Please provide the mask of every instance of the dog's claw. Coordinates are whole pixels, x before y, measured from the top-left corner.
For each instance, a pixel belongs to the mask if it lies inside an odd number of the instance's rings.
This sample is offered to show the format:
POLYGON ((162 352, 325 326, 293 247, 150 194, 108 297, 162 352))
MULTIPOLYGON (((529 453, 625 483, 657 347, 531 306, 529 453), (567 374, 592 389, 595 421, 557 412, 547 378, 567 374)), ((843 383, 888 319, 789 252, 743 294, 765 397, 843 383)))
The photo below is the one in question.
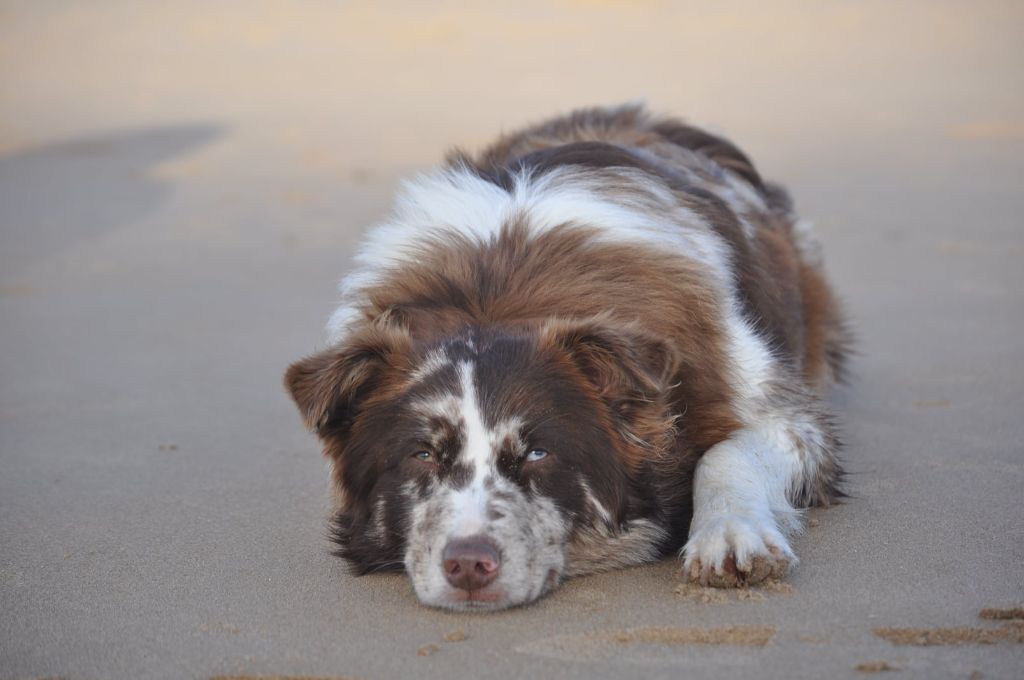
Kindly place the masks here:
POLYGON ((718 518, 693 533, 684 550, 684 571, 690 580, 705 586, 731 588, 760 583, 770 578, 777 579, 784 577, 796 559, 781 533, 773 526, 762 526, 755 520, 738 517, 718 518))

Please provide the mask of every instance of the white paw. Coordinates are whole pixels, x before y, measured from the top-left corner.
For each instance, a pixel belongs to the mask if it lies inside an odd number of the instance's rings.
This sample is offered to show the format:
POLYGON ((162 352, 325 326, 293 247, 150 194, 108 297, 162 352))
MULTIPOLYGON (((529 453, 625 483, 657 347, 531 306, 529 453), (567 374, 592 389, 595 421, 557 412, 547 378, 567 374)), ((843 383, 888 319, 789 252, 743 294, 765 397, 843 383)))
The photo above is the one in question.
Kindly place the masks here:
POLYGON ((725 515, 705 521, 692 532, 683 550, 684 572, 690 580, 715 587, 733 587, 757 583, 769 578, 781 578, 797 560, 788 543, 773 521, 766 518, 738 515, 725 515))

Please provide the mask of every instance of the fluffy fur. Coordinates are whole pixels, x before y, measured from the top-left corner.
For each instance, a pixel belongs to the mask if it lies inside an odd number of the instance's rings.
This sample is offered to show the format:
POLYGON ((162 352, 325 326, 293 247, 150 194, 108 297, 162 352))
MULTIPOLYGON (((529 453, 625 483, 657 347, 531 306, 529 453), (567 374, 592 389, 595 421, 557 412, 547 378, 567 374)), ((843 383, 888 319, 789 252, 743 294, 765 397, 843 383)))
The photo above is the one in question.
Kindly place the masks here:
POLYGON ((330 348, 290 366, 285 383, 331 461, 340 501, 334 529, 340 552, 358 572, 405 568, 421 601, 439 607, 492 609, 533 601, 571 575, 641 563, 678 550, 691 579, 724 587, 783 575, 796 560, 786 538, 800 527, 800 507, 834 501, 841 475, 831 421, 820 395, 841 373, 847 338, 839 310, 822 274, 819 250, 781 188, 764 182, 748 158, 729 142, 677 121, 653 117, 637 106, 582 110, 505 137, 476 157, 454 152, 443 166, 402 186, 392 218, 368 233, 328 327, 330 348))

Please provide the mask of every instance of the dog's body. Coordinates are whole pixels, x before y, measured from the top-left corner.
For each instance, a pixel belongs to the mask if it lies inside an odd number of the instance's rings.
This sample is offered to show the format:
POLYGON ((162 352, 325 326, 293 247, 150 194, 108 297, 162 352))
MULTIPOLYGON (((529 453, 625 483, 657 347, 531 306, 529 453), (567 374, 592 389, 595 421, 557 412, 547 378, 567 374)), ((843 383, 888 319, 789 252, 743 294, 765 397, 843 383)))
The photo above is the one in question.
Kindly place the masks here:
POLYGON ((820 395, 838 375, 846 346, 840 315, 822 273, 818 251, 781 189, 764 183, 748 159, 728 142, 675 121, 655 119, 636 106, 581 111, 504 138, 475 159, 457 153, 440 169, 405 186, 392 219, 369 234, 355 271, 342 283, 343 305, 329 322, 331 348, 291 366, 285 381, 309 424, 321 436, 341 498, 335 533, 343 555, 361 572, 405 567, 420 598, 426 604, 456 608, 496 608, 531 601, 572 575, 641 563, 680 549, 691 579, 728 586, 781 575, 795 560, 786 536, 799 528, 799 507, 830 502, 839 493, 835 438, 820 395))

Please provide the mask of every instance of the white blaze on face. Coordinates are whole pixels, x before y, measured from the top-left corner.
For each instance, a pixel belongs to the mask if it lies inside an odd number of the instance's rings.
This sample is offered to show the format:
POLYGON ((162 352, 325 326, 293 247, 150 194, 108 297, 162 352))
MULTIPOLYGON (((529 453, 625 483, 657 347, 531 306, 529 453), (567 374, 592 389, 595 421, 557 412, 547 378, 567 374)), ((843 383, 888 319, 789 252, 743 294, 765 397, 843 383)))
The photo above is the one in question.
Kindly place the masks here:
POLYGON ((492 438, 484 423, 475 388, 472 363, 467 361, 459 364, 459 373, 462 395, 460 414, 463 424, 464 446, 458 461, 471 471, 471 479, 467 486, 455 493, 453 498, 455 515, 451 538, 465 537, 481 533, 486 526, 488 495, 484 482, 486 478, 496 476, 492 438))

